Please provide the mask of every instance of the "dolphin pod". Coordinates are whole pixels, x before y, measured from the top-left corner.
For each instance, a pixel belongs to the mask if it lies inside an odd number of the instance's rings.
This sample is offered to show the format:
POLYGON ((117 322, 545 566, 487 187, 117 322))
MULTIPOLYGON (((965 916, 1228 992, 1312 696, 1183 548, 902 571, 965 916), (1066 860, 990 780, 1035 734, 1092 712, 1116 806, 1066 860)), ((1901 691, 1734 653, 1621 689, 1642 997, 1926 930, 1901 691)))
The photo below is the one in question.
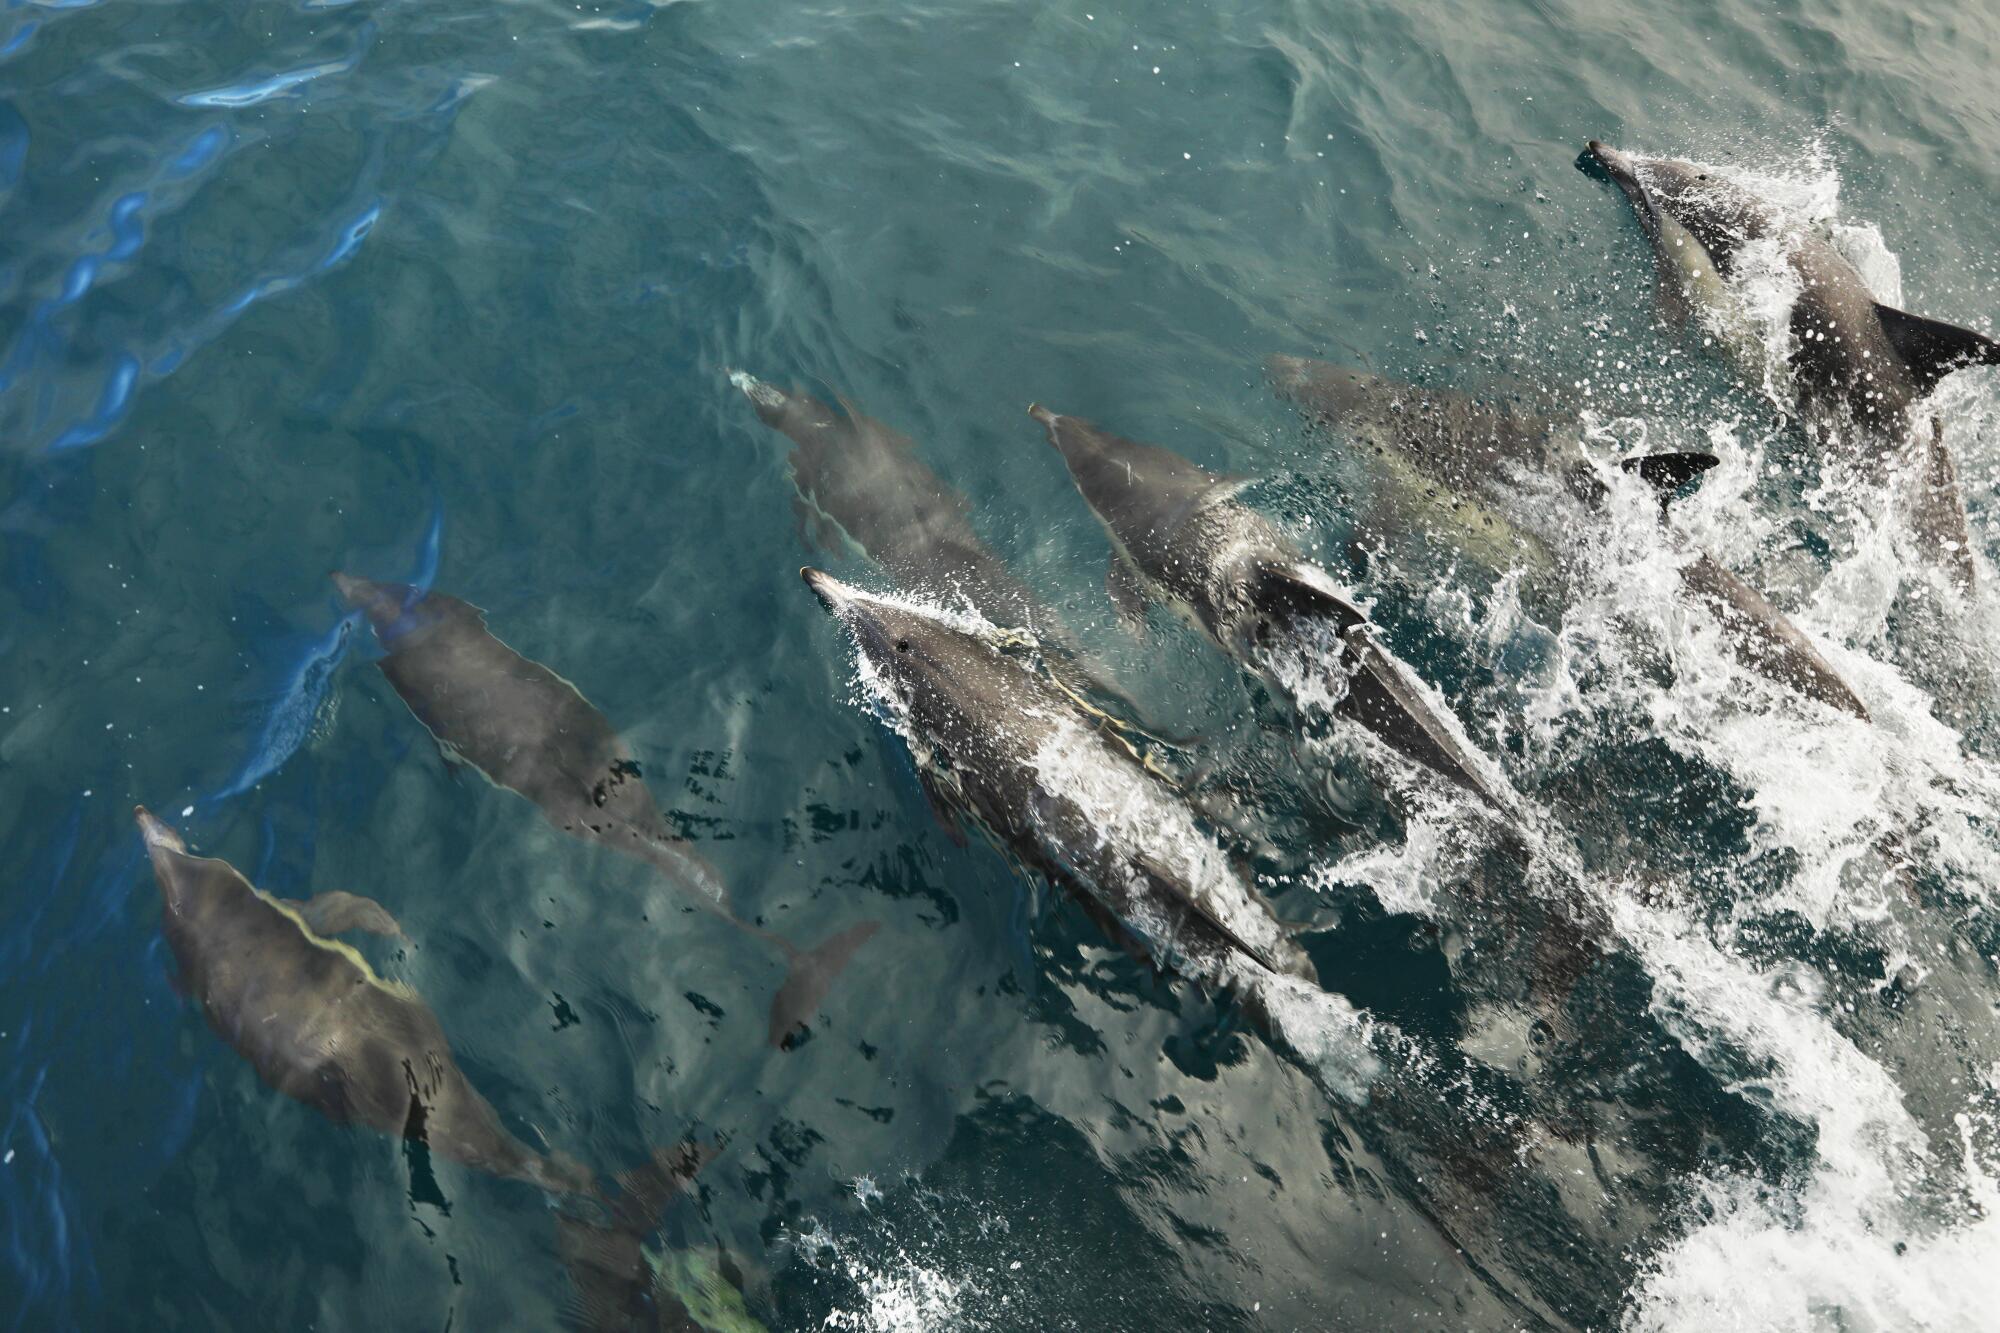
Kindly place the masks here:
POLYGON ((1954 461, 1943 442, 1941 421, 1920 421, 1922 402, 1946 375, 1967 366, 2000 364, 2000 343, 1973 331, 1900 310, 1876 301, 1859 272, 1825 237, 1789 221, 1779 209, 1732 181, 1687 161, 1629 154, 1591 139, 1579 164, 1610 179, 1630 202, 1653 252, 1659 312, 1677 327, 1698 316, 1723 332, 1725 345, 1754 358, 1729 288, 1747 246, 1762 240, 1781 241, 1786 265, 1800 285, 1790 309, 1787 355, 1804 412, 1828 435, 1872 463, 1899 462, 1909 484, 1909 519, 1923 554, 1965 589, 1974 582, 1973 549, 1954 461))
MULTIPOLYGON (((928 806, 956 837, 975 828, 1016 866, 1061 889, 1118 945, 1156 970, 1241 1009, 1272 1048, 1328 1094, 1329 1119, 1377 1151, 1399 1187, 1527 1324, 1605 1326, 1653 1243, 1687 1216, 1673 1183, 1725 1162, 1757 1171, 1756 1133, 1791 1133, 1786 1117, 1712 1078, 1700 1090, 1716 1107, 1678 1139, 1655 1123, 1637 1059, 1599 1101, 1550 1093, 1529 1060, 1510 1067, 1359 1010, 1339 992, 1338 946, 1291 924, 1193 789, 1153 762, 1144 731, 1089 702, 1117 688, 1095 678, 1058 613, 978 535, 969 502, 922 460, 915 442, 834 394, 837 407, 733 369, 728 382, 783 436, 801 542, 829 557, 857 551, 898 591, 872 591, 809 565, 799 575, 846 640, 866 700, 909 755, 928 806)), ((1246 498, 1249 482, 1037 404, 1028 409, 1111 544, 1106 594, 1135 629, 1157 604, 1174 608, 1232 665, 1309 723, 1320 709, 1500 824, 1495 850, 1469 888, 1446 889, 1452 985, 1498 1028, 1526 1002, 1532 1039, 1575 1047, 1605 1038, 1591 1003, 1634 979, 1601 907, 1532 901, 1531 873, 1549 870, 1525 801, 1417 668, 1392 653, 1357 596, 1246 498)), ((343 890, 292 903, 272 896, 140 807, 134 814, 156 883, 177 986, 267 1086, 339 1123, 422 1144, 446 1160, 547 1193, 573 1295, 567 1318, 585 1329, 756 1329, 731 1258, 649 1248, 662 1214, 723 1147, 687 1141, 604 1183, 581 1161, 522 1142, 460 1069, 438 1016, 411 987, 383 979, 343 933, 401 934, 380 904, 343 890)), ((1766 596, 1673 524, 1671 498, 1718 460, 1694 451, 1595 461, 1578 421, 1540 405, 1422 387, 1326 362, 1273 355, 1266 376, 1320 442, 1353 455, 1374 482, 1360 525, 1367 536, 1416 533, 1498 573, 1519 571, 1557 604, 1583 580, 1589 527, 1607 523, 1620 468, 1658 491, 1662 557, 1746 669, 1827 708, 1866 722, 1870 709, 1813 640, 1766 596)), ((1799 285, 1788 345, 1800 412, 1831 447, 1909 485, 1909 519, 1929 560, 1970 589, 1974 554, 1953 462, 1924 400, 1949 373, 2000 359, 1993 339, 1879 304, 1836 249, 1748 191, 1686 162, 1629 155, 1592 140, 1582 162, 1620 187, 1653 250, 1659 312, 1672 325, 1702 317, 1747 355, 1730 290, 1747 243, 1778 239, 1799 285)), ((334 573, 338 595, 373 628, 382 676, 446 757, 531 803, 558 832, 638 862, 786 964, 768 1012, 768 1044, 786 1047, 882 923, 868 919, 804 948, 740 913, 724 875, 674 830, 623 737, 573 683, 497 638, 480 609, 445 592, 334 573)))

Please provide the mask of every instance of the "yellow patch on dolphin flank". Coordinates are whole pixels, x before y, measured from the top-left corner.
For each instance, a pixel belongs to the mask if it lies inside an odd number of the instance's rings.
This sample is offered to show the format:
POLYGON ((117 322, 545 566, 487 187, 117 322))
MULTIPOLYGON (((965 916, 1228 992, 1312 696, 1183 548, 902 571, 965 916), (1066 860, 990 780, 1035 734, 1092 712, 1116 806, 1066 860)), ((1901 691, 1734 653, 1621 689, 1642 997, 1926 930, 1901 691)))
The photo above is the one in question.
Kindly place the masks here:
POLYGON ((342 956, 360 970, 366 983, 374 986, 395 997, 421 1001, 414 989, 402 982, 385 980, 376 973, 367 959, 349 943, 317 934, 306 922, 295 904, 278 898, 243 878, 244 882, 255 896, 272 907, 294 924, 308 943, 342 956))

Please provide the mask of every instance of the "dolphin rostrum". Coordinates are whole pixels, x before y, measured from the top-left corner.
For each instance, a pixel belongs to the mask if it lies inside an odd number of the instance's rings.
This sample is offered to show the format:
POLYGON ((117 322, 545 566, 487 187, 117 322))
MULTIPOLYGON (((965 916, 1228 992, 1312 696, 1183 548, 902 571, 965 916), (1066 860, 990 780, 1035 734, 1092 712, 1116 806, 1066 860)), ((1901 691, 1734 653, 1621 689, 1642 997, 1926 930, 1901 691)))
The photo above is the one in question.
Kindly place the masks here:
POLYGON ((534 802, 551 824, 574 837, 618 850, 652 866, 702 907, 783 953, 790 969, 770 1009, 770 1041, 779 1045, 814 1013, 838 973, 880 923, 863 921, 806 951, 734 914, 720 873, 676 835, 663 818, 633 756, 607 719, 568 680, 516 652, 489 632, 479 609, 446 594, 334 574, 342 598, 367 616, 386 654, 377 664, 398 694, 451 760, 469 763, 493 782, 534 802))
POLYGON ((1593 1177, 1585 1216, 1573 1217, 1539 1171, 1539 1156, 1571 1151, 1522 1115, 1517 1088, 1452 1051, 1418 1041, 1319 987, 1315 968, 1253 885, 1226 857, 1173 787, 1053 683, 1031 635, 850 587, 820 570, 800 573, 823 606, 851 635, 862 686, 909 752, 938 816, 976 823, 1008 857, 1069 893, 1115 942, 1212 993, 1226 992, 1289 1059, 1340 1103, 1335 1122, 1358 1128, 1409 1198, 1533 1324, 1601 1326, 1611 1312, 1602 1293, 1622 1292, 1634 1241, 1659 1220, 1640 1196, 1606 1203, 1623 1185, 1601 1171, 1593 1177), (1531 1274, 1507 1272, 1521 1235, 1532 1233, 1537 1257, 1531 1274), (1614 1212, 1616 1237, 1599 1236, 1614 1212))
POLYGON ((1611 179, 1631 203, 1654 253, 1657 293, 1663 315, 1677 325, 1700 311, 1742 352, 1744 339, 1727 334, 1732 324, 1730 280, 1736 277, 1746 246, 1771 238, 1783 244, 1786 263, 1801 285, 1790 312, 1789 362, 1807 415, 1840 435, 1843 425, 1909 453, 1914 475, 1910 521, 1928 556, 1965 588, 1973 582, 1972 547, 1954 462, 1942 441, 1941 422, 1924 429, 1917 419, 1919 404, 1947 374, 1973 364, 2000 364, 2000 342, 1973 331, 1906 312, 1876 301, 1859 272, 1825 237, 1792 222, 1768 202, 1731 180, 1691 162, 1628 154, 1592 139, 1578 163, 1611 179))
POLYGON ((1321 649, 1336 657, 1343 680, 1328 679, 1335 713, 1359 723, 1401 754, 1474 792, 1501 811, 1513 811, 1515 803, 1445 709, 1380 641, 1371 622, 1324 570, 1309 561, 1273 522, 1237 498, 1242 484, 1217 476, 1166 450, 1120 437, 1035 404, 1029 408, 1060 452, 1078 489, 1112 539, 1111 594, 1129 614, 1140 614, 1146 595, 1167 600, 1182 611, 1231 657, 1300 707, 1305 691, 1316 692, 1326 665, 1317 659, 1321 649))
MULTIPOLYGON (((1266 362, 1272 386, 1316 426, 1346 435, 1375 469, 1384 490, 1369 521, 1388 529, 1419 522, 1429 532, 1445 531, 1458 550, 1531 570, 1559 584, 1574 576, 1569 564, 1575 507, 1600 509, 1608 490, 1584 454, 1579 426, 1527 410, 1515 402, 1405 384, 1348 367, 1291 356, 1273 356, 1266 362), (1537 483, 1553 481, 1560 490, 1554 505, 1526 499, 1537 483), (1494 523, 1512 536, 1509 544, 1494 548, 1494 523)), ((1757 590, 1669 527, 1684 589, 1715 615, 1735 654, 1745 667, 1812 698, 1866 720, 1867 708, 1805 635, 1757 590)), ((1626 460, 1626 467, 1654 485, 1666 500, 1677 487, 1716 462, 1712 455, 1679 453, 1626 460)))
POLYGON ((560 1194, 595 1195, 595 1183, 587 1169, 563 1156, 541 1156, 515 1138, 461 1071, 434 1013, 412 989, 380 978, 357 950, 328 936, 335 931, 356 928, 393 933, 395 924, 379 906, 346 893, 299 903, 282 901, 258 889, 225 861, 191 855, 178 833, 141 807, 134 811, 163 900, 162 932, 178 965, 177 987, 198 1001, 213 1031, 253 1065, 264 1083, 334 1120, 414 1140, 452 1161, 560 1194))

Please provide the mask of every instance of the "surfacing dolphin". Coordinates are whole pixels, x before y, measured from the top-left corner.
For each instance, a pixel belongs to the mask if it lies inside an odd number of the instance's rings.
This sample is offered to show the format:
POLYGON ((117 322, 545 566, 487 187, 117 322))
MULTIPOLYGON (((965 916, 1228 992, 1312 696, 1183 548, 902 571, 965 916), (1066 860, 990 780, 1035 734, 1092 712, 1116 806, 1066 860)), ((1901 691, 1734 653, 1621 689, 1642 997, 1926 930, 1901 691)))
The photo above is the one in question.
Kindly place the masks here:
POLYGON ((177 988, 199 1003, 212 1030, 250 1063, 268 1086, 314 1108, 336 1123, 365 1125, 382 1133, 418 1141, 447 1159, 561 1195, 595 1195, 594 1179, 583 1166, 559 1155, 539 1155, 506 1131, 493 1109, 465 1077, 433 1012, 410 987, 382 980, 356 950, 329 937, 350 928, 396 934, 395 922, 377 904, 342 892, 299 903, 282 901, 254 887, 227 862, 191 855, 177 832, 141 807, 134 812, 161 893, 163 934, 178 965, 177 988))
POLYGON ((1010 858, 1068 892, 1117 944, 1241 1007, 1283 1055, 1339 1103, 1329 1111, 1345 1136, 1355 1129, 1411 1202, 1471 1258, 1483 1278, 1534 1323, 1603 1327, 1627 1278, 1637 1245, 1657 1217, 1642 1197, 1622 1198, 1623 1184, 1598 1170, 1578 1215, 1540 1172, 1539 1155, 1571 1152, 1530 1120, 1517 1087, 1448 1049, 1418 1042, 1318 987, 1316 969, 1251 882, 1232 864, 1175 790, 1053 683, 1030 635, 856 589, 816 569, 800 574, 824 607, 852 636, 861 682, 908 751, 939 817, 974 822, 1010 858))
POLYGON ((470 764, 493 782, 532 801, 553 826, 574 837, 618 850, 653 867, 701 907, 784 954, 789 971, 770 1008, 769 1040, 779 1046, 815 1012, 833 981, 858 948, 879 928, 879 922, 861 922, 806 951, 735 914, 720 874, 669 828, 623 739, 568 680, 518 653, 489 632, 480 610, 448 594, 334 574, 342 598, 366 615, 387 655, 377 663, 388 681, 449 758, 470 764))
MULTIPOLYGON (((1569 567, 1575 512, 1564 499, 1587 512, 1599 510, 1609 492, 1583 452, 1580 425, 1527 410, 1515 402, 1405 384, 1340 365, 1280 354, 1266 362, 1270 381, 1315 426, 1347 436, 1383 486, 1369 521, 1389 530, 1417 523, 1427 534, 1440 532, 1468 554, 1534 570, 1558 585, 1576 577, 1569 567), (1539 503, 1526 498, 1538 483, 1553 483, 1560 493, 1539 503), (1495 522, 1508 540, 1495 543, 1495 522)), ((1866 720, 1868 709, 1807 637, 1762 594, 1668 526, 1683 588, 1713 613, 1736 657, 1745 667, 1795 691, 1866 720)), ((1666 493, 1716 462, 1712 455, 1681 453, 1625 460, 1626 466, 1666 493)))
MULTIPOLYGON (((1976 332, 1877 303, 1858 271, 1825 237, 1786 218, 1780 210, 1737 183, 1689 161, 1628 154, 1592 139, 1578 164, 1613 181, 1630 202, 1653 249, 1657 296, 1663 317, 1677 326, 1699 312, 1726 331, 1734 320, 1729 282, 1737 277, 1746 245, 1775 239, 1801 288, 1791 308, 1788 360, 1807 416, 1837 436, 1857 432, 1907 453, 1914 472, 1910 521, 1927 557, 1967 588, 1973 581, 1972 547, 1954 462, 1942 440, 1941 423, 1919 421, 1918 406, 1947 374, 1974 364, 2000 364, 2000 343, 1976 332)), ((1725 339, 1743 350, 1741 337, 1725 339)))
POLYGON ((788 459, 796 491, 794 506, 801 538, 831 557, 850 547, 885 570, 900 588, 944 600, 961 597, 994 623, 1032 628, 1044 638, 1057 628, 1051 614, 978 535, 970 523, 966 499, 923 462, 913 439, 864 414, 842 397, 839 411, 805 394, 784 391, 741 370, 728 372, 730 381, 747 398, 764 424, 788 437, 794 444, 788 459))
POLYGON ((816 569, 800 573, 825 608, 853 632, 867 682, 884 693, 883 704, 909 716, 920 776, 940 818, 969 817, 1053 880, 1080 891, 1086 903, 1139 931, 1149 948, 1184 974, 1222 986, 1247 967, 1316 983, 1316 973, 1261 895, 1206 832, 1172 786, 1112 730, 1103 727, 1051 676, 1031 635, 968 619, 955 622, 925 608, 863 593, 816 569))
POLYGON ((1229 656, 1298 707, 1304 691, 1321 685, 1324 652, 1337 660, 1336 679, 1327 680, 1335 714, 1357 722, 1401 754, 1482 797, 1499 811, 1513 812, 1518 804, 1440 704, 1432 699, 1413 672, 1383 646, 1366 616, 1324 570, 1309 561, 1275 524, 1237 498, 1243 483, 1219 477, 1164 449, 1116 436, 1089 423, 1033 404, 1029 409, 1065 461, 1076 487, 1111 537, 1114 553, 1107 581, 1113 598, 1129 616, 1141 616, 1147 599, 1167 600, 1195 623, 1229 656))

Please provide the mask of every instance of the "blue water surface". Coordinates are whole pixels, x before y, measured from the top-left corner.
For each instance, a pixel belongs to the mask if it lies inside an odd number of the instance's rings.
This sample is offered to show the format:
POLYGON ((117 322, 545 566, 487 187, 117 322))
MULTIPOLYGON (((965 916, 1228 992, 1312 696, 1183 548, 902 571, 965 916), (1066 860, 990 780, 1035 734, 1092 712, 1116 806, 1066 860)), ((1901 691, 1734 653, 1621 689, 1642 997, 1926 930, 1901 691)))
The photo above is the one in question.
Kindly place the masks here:
MULTIPOLYGON (((1880 231, 1914 310, 1981 327, 1994 309, 2000 234, 2000 18, 1982 5, 1246 0, 1141 5, 1081 0, 182 3, 0 4, 0 847, 0 1328, 554 1328, 571 1298, 545 1196, 438 1160, 425 1189, 400 1146, 273 1094, 178 995, 131 809, 141 801, 274 893, 365 892, 397 915, 407 938, 363 949, 435 1008, 467 1072, 517 1134, 613 1172, 690 1133, 726 1143, 659 1243, 726 1255, 771 1329, 1509 1328, 1536 1325, 1534 1239, 1499 1273, 1462 1254, 1322 1088, 1284 1063, 1231 1006, 1155 976, 987 844, 939 828, 896 740, 851 699, 849 650, 797 581, 808 560, 867 582, 866 563, 801 541, 784 447, 726 381, 730 368, 848 398, 914 438, 924 460, 969 497, 977 531, 1175 726, 1214 736, 1273 714, 1210 650, 1162 620, 1135 641, 1103 597, 1105 541, 1024 407, 1036 399, 1270 484, 1262 498, 1336 562, 1350 521, 1337 471, 1262 381, 1263 356, 1299 352, 1450 383, 1575 384, 1604 348, 1641 366, 1660 351, 1644 242, 1621 198, 1573 166, 1588 136, 1838 183, 1840 217, 1880 231), (557 834, 524 802, 445 762, 373 665, 379 648, 327 581, 336 568, 448 591, 482 607, 501 638, 574 682, 627 736, 668 816, 723 871, 744 909, 796 940, 883 920, 797 1051, 763 1042, 776 964, 631 865, 557 834)), ((1759 841, 1759 793, 1689 749, 1639 734, 1534 745, 1511 675, 1547 666, 1545 639, 1513 629, 1488 642, 1435 630, 1455 577, 1438 552, 1437 600, 1355 569, 1391 639, 1474 725, 1507 716, 1511 766, 1603 865, 1649 839, 1694 919, 1786 882, 1802 862, 1759 841)), ((1666 1121, 1737 1089, 1711 1156, 1772 1200, 1771 1244, 1825 1249, 1807 1221, 1846 1160, 1749 1039, 1630 982, 1631 1065, 1587 1074, 1667 1088, 1666 1121)), ((1336 868, 1401 828, 1374 805, 1349 828, 1321 823, 1276 894, 1337 990, 1448 1047, 1476 1026, 1433 921, 1336 868)), ((1723 419, 1753 437, 1772 414, 1718 366, 1696 361, 1655 428, 1696 437, 1723 419)), ((1893 1259, 1867 1289, 1821 1288, 1804 1258, 1783 1299, 1805 1327, 1898 1326, 1893 1259)), ((1642 1253, 1574 1305, 1601 1324, 1679 1317, 1642 1253)), ((1808 974, 1849 946, 1803 909, 1759 939, 1808 974)), ((1997 449, 1959 461, 1983 557, 1992 558, 1997 449)), ((1662 1254, 1709 1218, 1691 1186, 1657 1240, 1662 1254)), ((1939 1213, 1926 1230, 1851 1239, 1871 1256, 1965 1221, 1939 1213)), ((1951 714, 1976 751, 1984 704, 1951 714)))

